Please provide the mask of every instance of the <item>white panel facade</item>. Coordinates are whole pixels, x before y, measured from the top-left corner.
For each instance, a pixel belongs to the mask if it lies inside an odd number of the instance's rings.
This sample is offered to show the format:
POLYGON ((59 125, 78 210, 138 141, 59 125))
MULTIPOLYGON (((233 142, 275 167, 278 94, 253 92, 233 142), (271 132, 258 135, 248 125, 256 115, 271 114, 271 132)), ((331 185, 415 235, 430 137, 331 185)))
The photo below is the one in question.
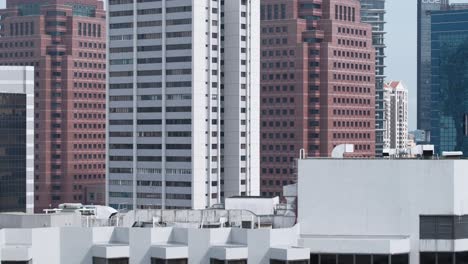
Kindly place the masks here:
POLYGON ((259 95, 258 76, 259 67, 258 60, 254 62, 249 57, 258 55, 258 18, 259 0, 209 1, 186 0, 140 1, 110 1, 108 8, 109 25, 108 88, 108 153, 107 202, 114 208, 205 208, 221 202, 226 197, 237 195, 257 195, 259 187, 258 145, 259 127, 258 99, 259 95))
MULTIPOLYGON (((463 239, 449 239, 448 243, 444 239, 430 240, 421 238, 420 216, 453 216, 458 220, 468 214, 468 196, 466 190, 467 183, 468 162, 461 160, 299 160, 298 221, 301 225, 301 238, 300 245, 311 249, 311 252, 369 254, 391 254, 410 253, 410 263, 420 263, 420 253, 432 248, 432 252, 444 252, 442 244, 463 245, 463 239), (437 250, 430 245, 438 245, 437 250)), ((467 251, 468 248, 453 247, 452 252, 467 251)))

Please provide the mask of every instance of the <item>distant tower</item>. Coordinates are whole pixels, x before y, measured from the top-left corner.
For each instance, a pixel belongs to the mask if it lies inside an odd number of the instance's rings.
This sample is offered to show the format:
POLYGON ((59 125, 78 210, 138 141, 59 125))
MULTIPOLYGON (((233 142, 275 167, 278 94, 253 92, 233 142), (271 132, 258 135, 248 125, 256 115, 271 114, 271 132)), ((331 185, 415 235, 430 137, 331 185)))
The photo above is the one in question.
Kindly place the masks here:
POLYGON ((356 0, 316 0, 310 1, 288 0, 263 0, 261 10, 261 41, 262 45, 261 60, 261 191, 263 196, 276 196, 282 194, 282 186, 295 182, 295 160, 303 148, 309 157, 329 157, 335 146, 343 144, 352 144, 356 146, 353 155, 363 157, 375 157, 375 50, 372 44, 372 29, 370 24, 361 23, 360 3, 356 0))
POLYGON ((372 35, 373 43, 376 53, 376 128, 376 156, 382 156, 384 134, 386 133, 384 124, 385 120, 384 109, 384 93, 385 67, 385 61, 386 55, 385 51, 386 47, 385 40, 385 16, 386 12, 385 5, 385 0, 360 0, 361 4, 361 21, 364 23, 368 23, 372 25, 372 35))
POLYGON ((105 170, 105 115, 106 41, 105 14, 102 1, 94 0, 7 0, 6 9, 0 10, 0 65, 27 65, 35 67, 34 97, 35 103, 35 204, 36 213, 64 202, 104 204, 105 170))
POLYGON ((385 84, 384 89, 385 106, 384 111, 386 119, 385 122, 386 131, 384 139, 384 149, 396 149, 397 153, 407 148, 408 132, 409 134, 408 125, 408 91, 401 81, 393 81, 385 84))

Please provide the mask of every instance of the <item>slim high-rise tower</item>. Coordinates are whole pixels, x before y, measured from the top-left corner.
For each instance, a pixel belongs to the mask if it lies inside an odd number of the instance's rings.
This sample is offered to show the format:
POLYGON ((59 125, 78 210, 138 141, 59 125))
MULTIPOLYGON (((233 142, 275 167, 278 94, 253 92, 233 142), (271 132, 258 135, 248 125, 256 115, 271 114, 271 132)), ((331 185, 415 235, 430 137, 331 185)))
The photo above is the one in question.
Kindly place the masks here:
POLYGON ((385 0, 360 0, 361 4, 361 21, 372 25, 372 39, 376 54, 376 155, 381 157, 384 143, 384 135, 387 129, 384 111, 384 92, 385 70, 385 50, 386 46, 385 41, 385 16, 386 12, 385 7, 385 0))
POLYGON ((97 0, 7 0, 7 8, 0 11, 1 20, 0 41, 0 65, 30 65, 35 67, 34 99, 35 103, 35 208, 39 213, 45 208, 54 207, 61 203, 68 202, 100 204, 104 202, 105 152, 105 56, 106 44, 105 15, 102 2, 97 0))
POLYGON ((109 0, 108 9, 109 22, 108 99, 108 204, 116 208, 204 208, 222 202, 224 197, 259 194, 259 30, 259 0, 199 1, 186 0, 168 1, 109 0))
POLYGON ((302 148, 307 156, 328 157, 335 146, 346 143, 355 145, 355 156, 375 157, 375 51, 372 45, 371 25, 361 23, 359 1, 314 0, 307 3, 299 1, 263 0, 261 8, 262 30, 261 83, 261 193, 266 196, 281 195, 282 186, 295 181, 295 162, 302 148))
POLYGON ((396 149, 396 155, 403 154, 407 147, 409 131, 408 128, 408 91, 401 81, 392 81, 384 85, 385 113, 385 120, 387 129, 384 134, 384 149, 396 149))

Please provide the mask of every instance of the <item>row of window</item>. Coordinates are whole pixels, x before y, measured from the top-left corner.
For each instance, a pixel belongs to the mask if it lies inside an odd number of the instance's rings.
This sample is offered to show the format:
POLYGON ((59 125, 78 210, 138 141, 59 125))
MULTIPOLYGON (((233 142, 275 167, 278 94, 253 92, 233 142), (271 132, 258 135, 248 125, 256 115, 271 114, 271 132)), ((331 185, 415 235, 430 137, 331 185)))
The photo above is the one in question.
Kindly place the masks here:
MULTIPOLYGON (((166 82, 166 88, 191 88, 192 86, 192 82, 190 81, 176 81, 174 82, 166 82)), ((146 88, 162 88, 162 83, 160 82, 141 82, 137 83, 137 88, 141 89, 146 88)), ((134 88, 133 83, 112 83, 109 85, 109 89, 132 89, 134 88)))
MULTIPOLYGON (((79 82, 74 82, 74 88, 91 88, 104 89, 105 87, 105 83, 101 83, 94 81, 93 83, 79 82)), ((104 97, 105 99, 105 95, 102 95, 98 94, 98 98, 102 98, 100 97, 101 95, 103 99, 104 97)), ((81 92, 80 94, 80 99, 81 97, 81 92)), ((77 98, 76 96, 75 98, 77 98)), ((90 96, 89 98, 91 98, 90 96)))
POLYGON ((75 164, 73 165, 73 169, 78 170, 95 169, 93 170, 100 169, 105 169, 105 164, 92 164, 86 163, 84 164, 75 164))
MULTIPOLYGON (((104 59, 106 58, 106 54, 86 52, 78 52, 78 57, 81 58, 89 58, 100 59, 104 59)), ((62 56, 66 54, 63 52, 49 52, 48 54, 52 56, 62 56)))
POLYGON ((335 74, 337 73, 333 74, 333 80, 343 80, 347 81, 372 82, 371 77, 371 76, 360 75, 344 74, 335 74))
POLYGON ((84 42, 80 41, 79 43, 79 47, 81 48, 85 47, 84 48, 103 49, 107 48, 105 43, 87 42, 84 42))
MULTIPOLYGON (((166 193, 165 196, 166 199, 179 200, 191 200, 191 194, 186 194, 170 193, 166 193)), ((133 197, 133 193, 129 192, 109 192, 109 197, 114 198, 131 198, 133 197)), ((141 192, 137 193, 137 198, 150 199, 161 199, 161 193, 139 193, 141 192)))
MULTIPOLYGON (((164 186, 171 187, 191 187, 192 183, 189 181, 166 181, 164 186)), ((158 187, 162 186, 162 181, 137 180, 137 186, 147 186, 158 187)), ((133 181, 129 180, 109 180, 109 185, 120 186, 133 186, 133 181)))
POLYGON ((270 45, 287 45, 288 43, 288 38, 268 38, 270 39, 265 38, 263 39, 262 40, 262 44, 263 46, 270 45))
POLYGON ((289 181, 287 180, 262 180, 262 185, 265 186, 284 186, 290 184, 294 184, 294 181, 290 180, 289 181))
POLYGON ((80 98, 89 98, 102 99, 106 99, 106 95, 102 93, 73 93, 73 98, 77 99, 80 98))
POLYGON ((286 4, 270 4, 266 5, 261 5, 261 20, 275 20, 286 19, 286 4))
POLYGON ((339 38, 338 41, 338 45, 352 46, 357 47, 367 47, 367 42, 365 41, 359 41, 355 40, 343 39, 339 38))
MULTIPOLYGON (((88 69, 104 69, 106 68, 106 64, 102 63, 96 63, 78 62, 74 62, 74 67, 76 67, 88 69)), ((55 64, 52 66, 60 66, 60 64, 55 64)))
POLYGON ((371 138, 371 134, 369 133, 333 133, 333 139, 369 139, 371 138))
MULTIPOLYGON (((271 92, 275 91, 275 90, 279 92, 280 91, 288 91, 288 90, 292 92, 295 91, 295 86, 293 85, 284 85, 282 86, 262 86, 262 91, 267 92, 265 91, 269 91, 271 92)), ((313 90, 318 90, 318 87, 315 87, 317 88, 313 90)), ((311 90, 312 92, 312 89, 311 90)))
POLYGON ((79 180, 98 179, 103 179, 105 178, 105 174, 95 174, 89 175, 85 174, 85 175, 80 174, 76 174, 74 175, 73 176, 74 180, 79 180))
POLYGON ((271 168, 262 168, 262 176, 269 176, 264 174, 268 174, 273 175, 275 174, 288 175, 288 176, 294 174, 294 169, 288 169, 282 168, 284 169, 276 168, 277 169, 271 168))
POLYGON ((106 78, 106 74, 102 73, 98 73, 84 72, 74 72, 73 75, 73 77, 78 78, 88 78, 99 79, 104 80, 106 78))
POLYGON ((4 53, 0 53, 0 58, 11 58, 28 57, 34 57, 34 52, 32 51, 27 51, 25 52, 4 53))
POLYGON ((332 66, 336 69, 348 69, 363 70, 367 71, 371 70, 371 65, 365 64, 347 63, 338 62, 334 62, 332 66))
MULTIPOLYGON (((87 113, 74 113, 73 116, 74 119, 105 119, 105 114, 87 113)), ((60 112, 52 115, 52 118, 61 118, 60 112)))
POLYGON ((334 97, 333 99, 333 103, 342 104, 353 104, 368 105, 372 102, 371 101, 370 99, 356 98, 346 98, 334 97))
POLYGON ((104 109, 106 108, 105 104, 87 103, 74 103, 73 106, 74 109, 104 109))
POLYGON ((100 24, 89 23, 85 23, 79 22, 78 25, 78 34, 79 36, 96 37, 100 38, 101 37, 102 27, 100 24))
POLYGON ((79 159, 105 159, 105 154, 74 154, 74 159, 78 160, 79 159))
MULTIPOLYGON (((102 129, 106 128, 106 124, 102 124, 98 123, 99 124, 89 124, 85 123, 81 124, 74 123, 73 126, 73 128, 78 129, 78 128, 81 129, 102 129)), ((104 135, 102 135, 102 138, 104 138, 104 135)), ((101 119, 100 119, 96 121, 103 120, 101 119)))
MULTIPOLYGON (((84 149, 88 149, 95 150, 104 149, 106 148, 105 144, 73 144, 73 149, 79 150, 84 149)), ((105 136, 103 133, 101 137, 104 138, 105 136)))
MULTIPOLYGON (((289 116, 295 115, 295 110, 293 109, 277 109, 275 110, 269 109, 267 113, 267 110, 262 110, 262 115, 267 115, 268 112, 268 115, 275 116, 279 117, 281 115, 285 116, 286 115, 291 115, 289 116)), ((318 114, 318 110, 314 109, 310 109, 310 113, 313 114, 318 114)), ((263 120, 262 124, 263 128, 267 126, 267 122, 263 120)), ((272 125, 271 121, 270 124, 271 125, 272 125)))
MULTIPOLYGON (((189 94, 168 94, 170 95, 166 95, 166 100, 191 100, 193 95, 189 94)), ((158 101, 162 100, 162 95, 157 94, 155 95, 140 95, 136 98, 140 101, 158 101)), ((109 97, 109 101, 133 101, 134 97, 131 95, 120 95, 118 96, 111 96, 109 97)))
POLYGON ((338 33, 343 34, 349 34, 358 36, 367 36, 367 31, 365 30, 351 28, 345 27, 338 27, 337 29, 338 33))
POLYGON ((34 35, 35 33, 34 22, 21 22, 17 23, 10 23, 9 30, 10 28, 9 35, 12 36, 21 36, 34 35))
POLYGON ((271 33, 286 33, 288 32, 288 28, 287 26, 284 26, 280 27, 262 27, 262 34, 271 33))
POLYGON ((106 137, 102 134, 98 134, 94 133, 92 134, 73 134, 74 139, 103 139, 106 137))
MULTIPOLYGON (((277 80, 275 81, 282 81, 295 80, 296 75, 294 74, 296 73, 281 73, 283 74, 278 73, 276 74, 268 74, 270 75, 264 74, 262 76, 262 80, 266 81, 270 80, 269 81, 277 80)), ((319 77, 319 75, 315 73, 309 73, 308 76, 311 79, 318 79, 319 77)))
POLYGON ((341 57, 354 58, 365 59, 369 59, 371 58, 371 54, 369 53, 346 51, 337 50, 333 50, 333 55, 336 57, 341 57))
POLYGON ((354 127, 371 127, 371 123, 370 122, 356 121, 333 121, 333 127, 349 127, 347 128, 354 127))
POLYGON ((336 92, 348 92, 357 93, 371 93, 371 89, 367 87, 362 87, 346 86, 333 86, 333 91, 336 92))
POLYGON ((371 114, 370 110, 356 110, 350 109, 352 110, 346 109, 334 109, 333 111, 333 115, 343 115, 352 116, 356 115, 363 116, 370 116, 371 114))
POLYGON ((268 50, 270 51, 263 50, 262 53, 262 57, 271 57, 274 59, 279 59, 279 57, 284 56, 282 57, 293 56, 291 57, 295 56, 295 51, 291 49, 292 50, 284 50, 276 49, 274 50, 268 50))
POLYGON ((335 5, 335 19, 338 20, 350 21, 355 22, 356 18, 356 11, 354 7, 339 5, 335 5))

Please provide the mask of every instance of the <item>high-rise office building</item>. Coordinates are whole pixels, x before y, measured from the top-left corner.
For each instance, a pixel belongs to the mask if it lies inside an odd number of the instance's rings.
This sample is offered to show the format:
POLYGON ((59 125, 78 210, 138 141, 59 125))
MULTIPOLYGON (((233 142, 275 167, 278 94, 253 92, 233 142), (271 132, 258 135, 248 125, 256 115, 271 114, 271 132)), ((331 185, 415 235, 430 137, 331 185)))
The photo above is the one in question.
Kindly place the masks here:
POLYGON ((418 0, 417 29, 417 68, 418 66, 417 75, 417 127, 421 130, 427 131, 426 136, 430 138, 431 114, 431 80, 432 76, 431 71, 431 67, 432 63, 431 58, 431 12, 448 8, 448 0, 439 0, 435 1, 423 0, 418 0))
POLYGON ((105 15, 102 2, 97 0, 7 0, 7 8, 0 11, 1 20, 0 43, 0 65, 35 65, 35 81, 34 85, 35 109, 35 207, 37 211, 65 202, 98 203, 104 202, 105 162, 105 110, 106 40, 105 15))
POLYGON ((200 1, 184 0, 141 1, 127 0, 110 0, 108 7, 109 26, 108 133, 108 156, 107 199, 109 205, 118 208, 204 208, 222 202, 225 197, 259 194, 259 10, 259 0, 200 1))
POLYGON ((375 51, 372 45, 372 29, 370 25, 361 23, 359 1, 316 0, 306 3, 299 1, 263 0, 261 8, 262 29, 261 84, 261 193, 268 196, 281 195, 282 186, 295 181, 295 161, 303 148, 307 156, 328 157, 335 146, 346 143, 355 145, 356 156, 375 157, 375 51))
POLYGON ((465 156, 468 156, 468 76, 467 64, 468 58, 468 5, 464 9, 460 6, 455 6, 445 10, 431 12, 431 109, 430 137, 431 143, 435 145, 435 150, 440 153, 444 151, 463 151, 465 156))
POLYGON ((408 123, 408 91, 401 81, 392 81, 384 85, 384 105, 385 127, 387 128, 384 134, 384 149, 395 149, 398 154, 406 149, 409 136, 408 123))
POLYGON ((0 100, 0 212, 25 212, 32 213, 34 208, 34 95, 34 67, 16 67, 4 66, 0 68, 0 100))
POLYGON ((386 49, 385 40, 385 16, 386 12, 385 7, 385 0, 360 0, 361 4, 361 21, 364 23, 368 23, 372 25, 373 46, 374 46, 376 53, 376 155, 379 156, 382 154, 384 141, 384 135, 386 131, 385 123, 384 104, 384 92, 385 70, 385 47, 386 49))

